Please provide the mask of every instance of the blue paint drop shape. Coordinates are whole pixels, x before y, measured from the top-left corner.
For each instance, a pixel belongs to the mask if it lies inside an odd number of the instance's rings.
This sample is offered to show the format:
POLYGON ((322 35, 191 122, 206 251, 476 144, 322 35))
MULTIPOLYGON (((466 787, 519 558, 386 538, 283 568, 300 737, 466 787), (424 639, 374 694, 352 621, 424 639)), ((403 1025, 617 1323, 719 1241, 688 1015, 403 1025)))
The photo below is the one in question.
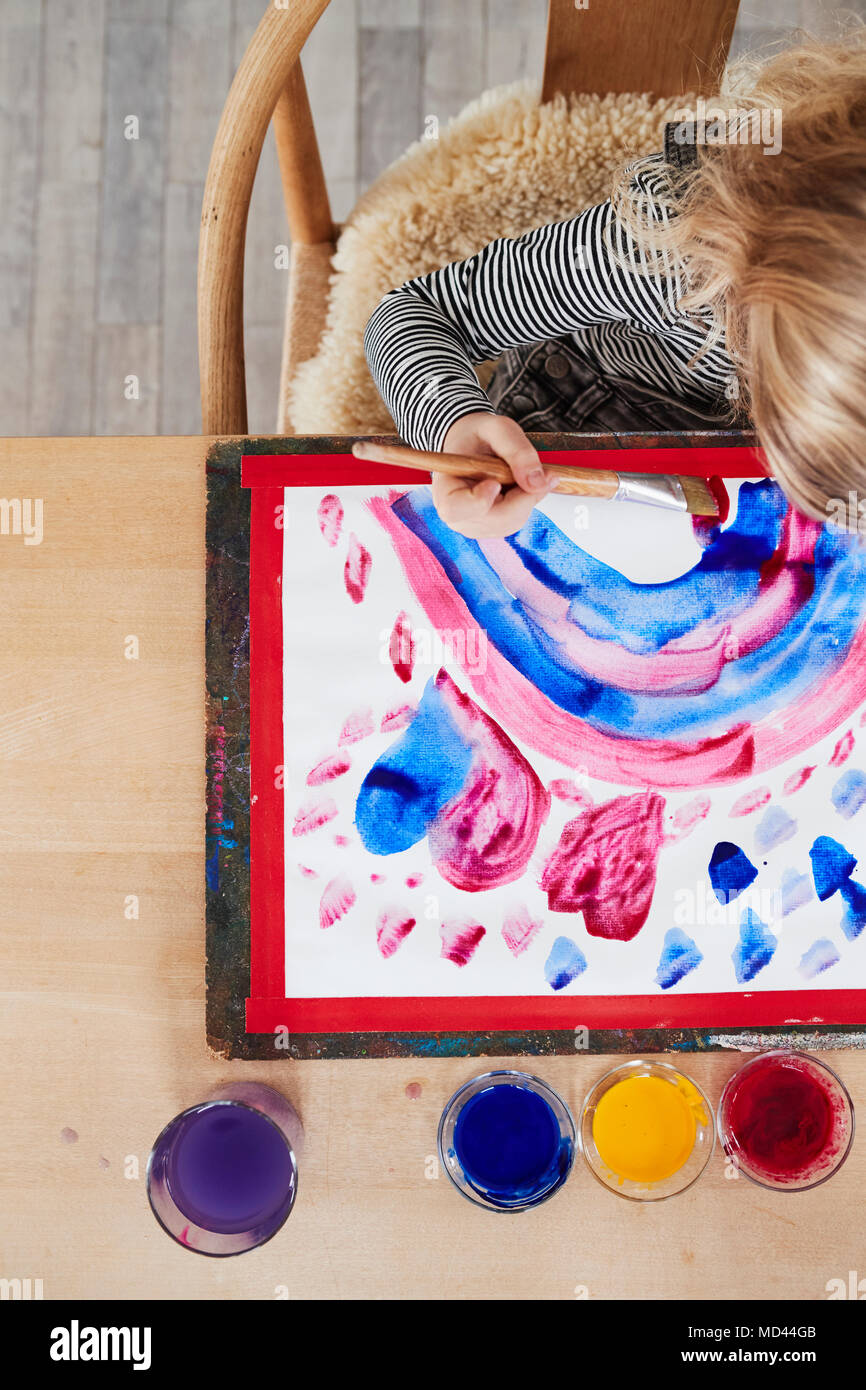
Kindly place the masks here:
POLYGON ((546 1197, 565 1180, 573 1158, 573 1141, 562 1133, 559 1120, 547 1100, 526 1086, 502 1082, 486 1087, 468 1099, 461 1108, 453 1133, 453 1150, 467 1184, 494 1206, 505 1208, 530 1206, 546 1197))
POLYGON ((804 978, 811 979, 836 964, 840 960, 840 956, 836 948, 828 938, 822 938, 815 941, 803 955, 798 966, 798 971, 804 978))
POLYGON ((709 863, 708 870, 712 889, 719 903, 724 905, 734 900, 757 878, 758 871, 739 846, 731 842, 723 842, 716 843, 709 863))
POLYGON ((848 940, 855 940, 866 926, 866 888, 849 878, 840 886, 840 893, 846 904, 846 909, 841 922, 842 931, 848 940))
POLYGON ((740 939, 732 954, 737 982, 741 984, 752 980, 772 959, 778 944, 778 939, 757 916, 752 909, 746 909, 740 922, 740 939))
POLYGON ((849 820, 859 811, 866 801, 866 775, 858 769, 850 769, 840 776, 831 791, 831 800, 835 809, 844 819, 849 820))
POLYGON ((587 963, 585 957, 572 939, 561 935, 554 942, 544 967, 544 975, 549 986, 556 991, 563 989, 587 969, 587 963))
POLYGON ((814 896, 811 879, 807 874, 800 874, 793 868, 787 868, 782 872, 781 883, 781 912, 783 916, 787 915, 811 900, 814 896))
POLYGON ((679 928, 672 928, 666 933, 655 979, 657 984, 663 989, 669 989, 700 964, 704 958, 695 941, 679 928))
POLYGON ((376 855, 387 855, 407 849, 422 839, 440 810, 463 789, 472 759, 472 750, 453 722, 442 693, 431 679, 426 687, 412 722, 395 743, 377 760, 364 779, 357 798, 355 820, 364 847, 376 855))
POLYGON ((796 832, 797 822, 781 807, 770 805, 755 830, 755 845, 759 853, 765 853, 792 838, 796 832))
POLYGON ((820 836, 814 842, 809 852, 816 892, 820 901, 825 901, 841 888, 842 884, 849 878, 857 863, 856 857, 852 855, 836 840, 828 836, 820 836))

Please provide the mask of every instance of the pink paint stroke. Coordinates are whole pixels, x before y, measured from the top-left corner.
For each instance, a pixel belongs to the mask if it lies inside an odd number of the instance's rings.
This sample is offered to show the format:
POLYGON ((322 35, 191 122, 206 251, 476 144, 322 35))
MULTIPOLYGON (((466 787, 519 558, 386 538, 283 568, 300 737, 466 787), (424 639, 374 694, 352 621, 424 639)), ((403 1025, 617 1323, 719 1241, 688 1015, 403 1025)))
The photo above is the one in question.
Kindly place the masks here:
POLYGON ((372 709, 366 708, 354 712, 348 716, 344 723, 337 743, 342 746, 360 741, 373 733, 375 726, 372 709))
POLYGON ((839 740, 836 745, 829 761, 829 766, 839 766, 846 762, 850 755, 855 745, 855 739, 852 731, 848 730, 839 740))
POLYGON ((440 954, 441 958, 449 960, 459 967, 465 967, 471 959, 486 932, 484 927, 478 922, 466 919, 444 922, 440 925, 439 932, 442 944, 440 954))
POLYGON ((584 812, 564 827, 559 844, 544 868, 540 886, 547 894, 550 909, 559 912, 582 912, 588 934, 623 941, 631 940, 640 930, 648 917, 655 887, 658 855, 662 843, 664 799, 654 792, 621 797, 584 812))
POLYGON ((331 797, 307 800, 296 812, 293 826, 292 835, 296 837, 310 833, 336 817, 338 813, 337 806, 331 797))
POLYGON ((581 788, 572 779, 553 779, 548 785, 548 792, 557 799, 584 807, 590 807, 595 803, 591 794, 581 788))
POLYGON ((521 905, 507 915, 502 928, 502 937, 515 958, 524 952, 541 929, 543 925, 543 921, 539 919, 534 919, 526 906, 521 905))
POLYGON ((416 924, 416 919, 401 909, 387 908, 379 916, 376 927, 377 946, 384 959, 393 955, 416 924))
POLYGON ((306 778, 306 785, 311 786, 316 786, 344 775, 351 767, 351 761, 347 755, 338 753, 324 758, 311 769, 306 778))
POLYGON ((344 512, 339 497, 335 494, 327 494, 319 503, 317 514, 319 527, 322 535, 330 547, 336 547, 341 533, 344 512))
POLYGON ((363 600, 369 578, 372 562, 370 554, 355 534, 350 533, 348 552, 344 568, 344 581, 347 594, 355 605, 360 604, 363 600))
POLYGON ((423 873, 417 873, 407 877, 405 881, 406 887, 411 888, 415 888, 419 886, 423 883, 424 879, 423 873))
POLYGON ((410 617, 405 611, 401 611, 396 618, 389 641, 389 656, 395 673, 404 684, 411 680, 414 665, 415 647, 410 617))
POLYGON ((771 800, 772 792, 768 787, 761 787, 744 794, 734 803, 729 812, 729 817, 744 817, 751 814, 765 805, 771 800))
POLYGON ((327 884, 320 899, 319 922, 321 928, 326 929, 343 917, 356 902, 356 894, 352 885, 346 876, 337 876, 327 884))
POLYGON ((534 850, 540 828, 549 815, 550 795, 525 757, 503 730, 454 684, 447 672, 440 670, 435 684, 446 702, 451 720, 472 751, 472 762, 462 791, 442 808, 427 832, 436 870, 452 885, 468 892, 486 890, 517 879, 523 874, 534 850))
POLYGON ((352 843, 351 838, 341 834, 336 834, 334 837, 334 844, 339 847, 346 847, 352 843))
POLYGON ((711 808, 711 799, 702 795, 694 798, 679 808, 672 816, 670 826, 665 830, 664 839, 666 843, 675 843, 687 837, 698 823, 707 817, 711 808))
POLYGON ((303 877, 309 879, 317 879, 319 875, 318 871, 300 863, 298 863, 298 869, 303 877))
POLYGON ((805 766, 789 776, 783 784, 783 794, 787 796, 792 794, 801 789, 810 778, 816 769, 814 765, 812 766, 805 766))
POLYGON ((386 712, 381 721, 380 732, 384 733, 397 731, 408 726, 417 711, 417 706, 413 704, 404 704, 386 712))

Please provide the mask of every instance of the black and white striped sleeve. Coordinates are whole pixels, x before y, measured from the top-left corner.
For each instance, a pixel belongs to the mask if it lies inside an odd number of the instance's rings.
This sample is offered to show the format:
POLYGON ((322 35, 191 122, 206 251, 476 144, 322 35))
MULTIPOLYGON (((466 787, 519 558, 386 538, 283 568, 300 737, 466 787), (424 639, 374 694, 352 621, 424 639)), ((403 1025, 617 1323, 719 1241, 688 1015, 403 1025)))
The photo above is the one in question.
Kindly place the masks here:
POLYGON ((661 321, 667 311, 665 288, 655 278, 632 272, 618 263, 621 253, 633 258, 634 249, 608 202, 591 207, 575 219, 539 227, 518 238, 497 239, 470 258, 410 281, 383 297, 367 324, 363 343, 373 378, 403 437, 413 447, 439 451, 453 421, 472 411, 493 410, 471 364, 498 357, 505 349, 567 334, 573 331, 617 319, 635 322, 661 321), (612 259, 607 240, 612 232, 618 256, 612 259))

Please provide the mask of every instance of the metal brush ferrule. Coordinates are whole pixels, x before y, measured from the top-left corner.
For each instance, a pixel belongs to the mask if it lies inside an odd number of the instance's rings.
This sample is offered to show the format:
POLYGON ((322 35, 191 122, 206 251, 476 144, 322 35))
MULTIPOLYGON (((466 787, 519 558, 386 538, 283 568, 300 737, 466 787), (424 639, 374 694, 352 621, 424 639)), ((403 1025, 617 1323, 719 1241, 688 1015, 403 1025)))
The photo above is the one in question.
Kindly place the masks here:
POLYGON ((676 477, 658 474, 637 473, 617 474, 619 481, 614 500, 636 502, 682 512, 688 512, 687 500, 681 485, 676 477))

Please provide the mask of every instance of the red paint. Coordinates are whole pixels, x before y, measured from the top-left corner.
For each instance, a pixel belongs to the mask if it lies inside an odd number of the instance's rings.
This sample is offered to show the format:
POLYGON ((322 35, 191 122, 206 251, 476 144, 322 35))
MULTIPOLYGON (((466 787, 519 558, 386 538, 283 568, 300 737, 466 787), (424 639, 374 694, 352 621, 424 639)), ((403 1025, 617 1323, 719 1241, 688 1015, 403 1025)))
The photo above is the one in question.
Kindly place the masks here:
POLYGON ((443 922, 439 929, 442 944, 440 954, 441 958, 449 960, 459 967, 464 967, 470 960, 486 932, 484 926, 474 921, 464 920, 458 921, 443 922))
POLYGON ((415 647, 409 615, 405 611, 401 611, 396 618, 389 642, 389 655, 395 673, 402 682, 407 683, 411 680, 414 665, 415 647))
POLYGON ((344 513, 339 497, 334 494, 328 494, 321 501, 317 510, 317 517, 321 533, 329 546, 333 547, 337 544, 341 531, 344 513))
POLYGON ((409 725, 417 710, 417 705, 405 704, 388 711, 382 718, 379 731, 383 733, 397 731, 409 725))
POLYGON ((297 837, 310 833, 337 816, 338 812, 337 807, 332 798, 326 797, 304 803, 296 812, 292 832, 292 836, 297 837))
POLYGON ((372 562, 370 554, 353 532, 350 535, 348 552, 344 568, 344 583, 348 594, 353 603, 360 604, 364 597, 370 573, 372 562))
POLYGON ((338 876, 331 880, 323 891, 320 902, 319 919, 320 927, 324 929, 328 928, 345 915, 354 904, 356 900, 356 894, 350 881, 344 876, 338 876))
POLYGON ((367 708, 355 712, 349 715, 343 725, 338 741, 340 745, 350 744, 361 740, 373 733, 374 729, 374 722, 372 710, 367 708))
POLYGON ((769 788, 763 787, 750 792, 746 793, 735 802, 728 814, 732 817, 743 817, 749 815, 769 802, 772 794, 769 788))
POLYGON ((749 1065, 735 1078, 724 1106, 726 1149, 758 1177, 774 1182, 806 1181, 823 1167, 830 1149, 835 1147, 839 1100, 828 1079, 803 1059, 792 1056, 760 1059, 749 1065))
POLYGON ((389 908, 383 911, 378 918, 376 929, 377 945, 382 957, 387 958, 394 954, 405 938, 416 924, 416 919, 400 909, 389 908))
POLYGON ((853 749, 855 742, 854 736, 852 731, 848 730, 839 740, 836 745, 829 761, 829 766, 838 766, 843 764, 849 757, 853 749))
POLYGON ((314 766, 306 778, 306 785, 311 786, 316 786, 344 775, 351 767, 351 762, 346 754, 335 754, 327 757, 314 766))
POLYGON ((783 786, 783 795, 790 795, 801 789, 816 770, 814 765, 804 767, 787 778, 783 786))
POLYGON ((564 827, 558 846, 544 868, 541 883, 552 911, 582 912, 588 934, 627 942, 640 931, 648 916, 655 887, 658 852, 662 842, 664 799, 655 792, 620 797, 584 812, 564 827))

